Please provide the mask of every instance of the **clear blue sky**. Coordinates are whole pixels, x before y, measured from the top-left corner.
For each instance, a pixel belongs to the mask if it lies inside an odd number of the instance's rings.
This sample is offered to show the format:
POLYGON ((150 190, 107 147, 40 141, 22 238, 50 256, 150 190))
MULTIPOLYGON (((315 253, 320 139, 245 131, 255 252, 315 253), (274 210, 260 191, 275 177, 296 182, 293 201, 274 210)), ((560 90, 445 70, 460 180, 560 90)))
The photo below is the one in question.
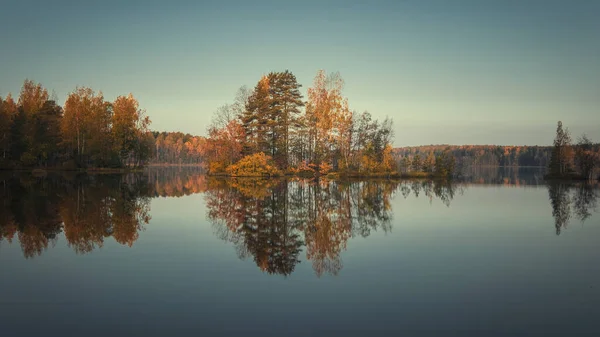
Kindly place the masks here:
POLYGON ((236 91, 241 85, 254 86, 262 74, 289 69, 307 89, 318 69, 340 72, 346 83, 345 93, 353 110, 370 112, 377 117, 392 116, 395 124, 395 145, 448 144, 551 144, 556 122, 560 118, 575 135, 584 132, 600 142, 600 1, 509 0, 437 1, 398 0, 394 1, 164 1, 49 1, 7 0, 0 5, 0 95, 17 94, 24 79, 32 78, 55 92, 60 102, 79 84, 103 91, 107 100, 132 91, 153 120, 152 129, 203 134, 212 113, 219 106, 232 101, 236 91))

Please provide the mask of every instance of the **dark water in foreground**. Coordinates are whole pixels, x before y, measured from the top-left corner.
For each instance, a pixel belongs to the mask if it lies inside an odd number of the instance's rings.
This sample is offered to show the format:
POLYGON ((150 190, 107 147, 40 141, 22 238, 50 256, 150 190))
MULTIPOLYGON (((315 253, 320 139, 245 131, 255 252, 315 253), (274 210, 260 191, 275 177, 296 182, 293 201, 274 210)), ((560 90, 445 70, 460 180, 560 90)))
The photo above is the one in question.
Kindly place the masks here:
POLYGON ((60 176, 36 177, 0 172, 0 336, 241 336, 397 336, 600 336, 600 189, 596 186, 577 184, 543 184, 541 172, 495 171, 477 172, 463 183, 361 181, 345 182, 210 180, 191 171, 152 171, 145 175, 60 176))

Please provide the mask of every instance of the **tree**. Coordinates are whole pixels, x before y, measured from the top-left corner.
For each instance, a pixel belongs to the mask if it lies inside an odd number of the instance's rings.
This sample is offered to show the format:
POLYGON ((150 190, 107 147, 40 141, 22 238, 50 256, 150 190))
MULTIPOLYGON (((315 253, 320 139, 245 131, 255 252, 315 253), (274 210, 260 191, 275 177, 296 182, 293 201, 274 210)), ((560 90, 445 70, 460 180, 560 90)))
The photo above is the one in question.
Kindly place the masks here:
POLYGON ((246 107, 252 94, 252 92, 247 86, 243 86, 238 89, 234 102, 231 104, 225 104, 217 108, 213 115, 209 129, 213 128, 220 129, 226 127, 231 121, 242 118, 246 109, 246 107))
POLYGON ((563 130, 563 125, 561 121, 558 121, 556 135, 554 142, 554 146, 550 161, 550 175, 563 176, 571 172, 572 168, 572 158, 571 137, 568 128, 563 130))
POLYGON ((435 157, 433 151, 430 151, 423 163, 423 171, 428 173, 432 173, 434 171, 435 167, 435 157))
POLYGON ((276 136, 280 135, 279 140, 281 144, 281 149, 273 151, 282 153, 279 157, 274 159, 284 168, 288 168, 289 162, 290 132, 294 127, 298 125, 297 121, 301 113, 300 108, 305 105, 302 100, 302 96, 299 90, 301 86, 297 81, 295 76, 289 70, 283 72, 270 74, 269 78, 271 83, 270 88, 272 100, 271 114, 271 118, 273 126, 272 136, 276 136))
POLYGON ((268 76, 263 76, 256 86, 252 94, 249 98, 245 110, 240 119, 245 133, 244 155, 260 152, 271 154, 274 149, 270 146, 273 139, 269 134, 270 121, 272 101, 270 93, 270 81, 268 76))
POLYGON ((594 151, 594 147, 592 142, 585 134, 581 136, 576 146, 575 153, 575 163, 577 167, 579 172, 584 179, 590 180, 594 179, 593 175, 595 170, 600 164, 600 153, 594 151))
POLYGON ((0 96, 0 149, 3 160, 7 160, 9 156, 10 152, 10 148, 11 128, 13 121, 14 115, 16 111, 16 106, 9 93, 4 101, 0 96))
POLYGON ((276 176, 280 175, 280 171, 272 164, 272 158, 261 152, 255 154, 243 157, 240 161, 233 165, 230 165, 227 169, 227 173, 233 176, 248 177, 276 176))
MULTIPOLYGON (((308 129, 308 153, 309 161, 319 166, 323 160, 334 164, 339 158, 337 157, 341 151, 343 157, 347 152, 349 147, 348 142, 352 134, 352 115, 349 110, 347 100, 342 94, 344 82, 339 73, 334 73, 327 75, 324 70, 319 70, 314 80, 313 86, 307 90, 308 101, 306 107, 306 115, 305 123, 308 129)), ((347 160, 349 156, 345 156, 347 160)))
POLYGON ((49 163, 56 163, 60 155, 60 150, 59 145, 62 141, 62 137, 60 128, 63 112, 62 108, 53 100, 47 100, 37 113, 30 118, 29 123, 33 132, 32 137, 32 143, 29 144, 29 151, 36 160, 38 164, 46 165, 49 163))
POLYGON ((91 88, 79 87, 69 95, 65 103, 64 114, 61 125, 61 129, 63 136, 63 141, 69 152, 76 155, 81 164, 105 165, 111 161, 111 154, 114 153, 111 138, 111 131, 112 111, 111 104, 105 101, 101 91, 96 94, 91 88))
POLYGON ((208 166, 209 173, 223 173, 228 166, 236 162, 241 158, 245 136, 244 130, 237 120, 232 120, 225 128, 219 129, 214 128, 209 131, 209 137, 203 138, 198 146, 200 154, 204 161, 208 166))
POLYGON ((413 158, 412 163, 412 170, 417 172, 422 171, 422 162, 420 154, 417 153, 413 158))
POLYGON ((112 120, 112 137, 115 149, 119 155, 122 163, 124 163, 131 158, 135 148, 138 136, 136 128, 136 124, 138 117, 138 108, 139 104, 131 94, 127 96, 119 96, 112 105, 113 109, 112 120))
POLYGON ((150 121, 143 110, 139 109, 139 103, 131 93, 127 96, 119 96, 112 105, 113 109, 112 120, 112 139, 114 143, 115 149, 119 155, 121 163, 132 163, 136 166, 140 164, 143 160, 147 159, 150 150, 148 149, 149 145, 147 139, 148 128, 150 121))
POLYGON ((450 177, 454 174, 455 166, 455 159, 451 152, 447 149, 436 157, 434 170, 434 174, 439 177, 450 177))
POLYGON ((48 91, 39 83, 35 84, 32 80, 26 79, 21 89, 18 104, 23 110, 25 114, 29 116, 38 112, 49 98, 48 91))
POLYGON ((15 150, 13 159, 17 159, 23 164, 27 166, 37 164, 45 163, 49 156, 49 147, 55 147, 57 139, 45 139, 46 132, 55 133, 46 128, 56 126, 55 120, 61 116, 61 109, 53 102, 48 104, 49 93, 40 83, 35 84, 32 80, 26 79, 21 89, 18 101, 18 121, 15 125, 14 135, 20 139, 14 139, 15 150))

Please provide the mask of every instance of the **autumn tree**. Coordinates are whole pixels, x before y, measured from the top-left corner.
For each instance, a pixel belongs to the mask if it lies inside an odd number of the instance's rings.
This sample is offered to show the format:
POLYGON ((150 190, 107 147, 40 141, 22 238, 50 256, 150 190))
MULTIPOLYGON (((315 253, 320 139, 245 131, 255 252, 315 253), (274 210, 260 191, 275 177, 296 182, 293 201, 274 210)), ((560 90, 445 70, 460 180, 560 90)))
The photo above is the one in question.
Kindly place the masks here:
POLYGON ((79 87, 76 90, 69 94, 64 106, 64 116, 61 124, 61 128, 63 136, 63 141, 69 152, 75 155, 79 162, 83 165, 91 164, 100 166, 108 164, 119 158, 113 158, 113 150, 111 135, 112 108, 110 103, 105 101, 102 92, 95 93, 91 88, 79 87))
POLYGON ((591 180, 594 179, 593 175, 596 168, 600 166, 600 154, 598 151, 594 151, 594 146, 591 140, 584 134, 579 140, 576 145, 575 152, 575 164, 581 176, 587 180, 591 180))
POLYGON ((412 170, 417 172, 422 171, 422 160, 420 154, 417 153, 413 158, 412 161, 412 170))
POLYGON ((63 112, 62 107, 56 104, 55 100, 47 100, 42 106, 39 111, 28 120, 32 134, 28 152, 32 155, 36 162, 41 165, 56 164, 61 156, 61 153, 59 145, 62 141, 62 136, 60 128, 63 112))
POLYGON ((40 83, 35 84, 32 80, 26 79, 21 89, 20 95, 18 100, 18 104, 21 109, 23 109, 24 113, 29 116, 38 112, 49 98, 49 95, 47 89, 43 88, 40 83))
POLYGON ((17 108, 10 94, 3 100, 0 96, 0 149, 2 156, 2 160, 7 160, 10 156, 10 151, 11 129, 13 121, 14 115, 16 114, 17 108))
POLYGON ((58 152, 57 144, 60 142, 60 137, 59 126, 62 115, 62 108, 53 101, 49 100, 49 95, 47 90, 40 84, 28 79, 23 82, 18 101, 18 109, 13 121, 13 159, 18 159, 22 165, 47 164, 49 159, 56 159, 58 152))
POLYGON ((143 110, 139 109, 139 104, 131 93, 127 96, 119 96, 112 105, 113 110, 112 119, 112 138, 115 149, 119 155, 121 163, 127 163, 137 165, 148 157, 148 149, 149 145, 147 139, 148 128, 150 121, 143 110))
POLYGON ((344 83, 339 73, 334 73, 327 76, 325 70, 320 70, 317 74, 314 80, 313 85, 307 92, 308 100, 306 107, 306 124, 309 130, 309 143, 308 150, 309 160, 318 166, 323 161, 327 161, 331 163, 336 150, 336 140, 345 136, 340 133, 341 123, 350 119, 347 101, 342 95, 344 83))
POLYGON ((564 129, 561 121, 559 121, 557 125, 556 136, 554 140, 554 146, 550 161, 550 174, 556 176, 563 176, 569 174, 572 169, 572 159, 573 154, 571 146, 571 137, 568 128, 564 129))
POLYGON ((435 158, 434 174, 439 177, 450 177, 454 174, 455 166, 455 159, 451 152, 447 148, 435 158))
POLYGON ((424 172, 431 173, 434 171, 435 165, 435 156, 432 150, 429 153, 423 162, 422 167, 424 172))
POLYGON ((242 156, 242 152, 246 134, 243 128, 237 120, 232 120, 222 129, 212 128, 209 131, 209 137, 202 139, 199 145, 199 151, 201 156, 206 164, 209 173, 223 173, 227 167, 239 160, 242 156))

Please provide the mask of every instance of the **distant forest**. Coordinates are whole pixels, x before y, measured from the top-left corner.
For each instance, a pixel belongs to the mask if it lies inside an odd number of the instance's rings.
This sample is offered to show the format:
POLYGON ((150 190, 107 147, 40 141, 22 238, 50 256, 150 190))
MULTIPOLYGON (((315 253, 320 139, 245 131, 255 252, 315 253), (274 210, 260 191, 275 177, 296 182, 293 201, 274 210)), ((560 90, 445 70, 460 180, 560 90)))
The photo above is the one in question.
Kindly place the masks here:
POLYGON ((456 159, 458 164, 464 166, 507 166, 514 167, 518 166, 525 167, 547 167, 549 163, 553 147, 551 146, 509 146, 487 145, 425 145, 427 146, 403 147, 394 149, 394 153, 400 164, 404 158, 412 159, 417 158, 425 159, 430 152, 437 153, 449 150, 456 159))

